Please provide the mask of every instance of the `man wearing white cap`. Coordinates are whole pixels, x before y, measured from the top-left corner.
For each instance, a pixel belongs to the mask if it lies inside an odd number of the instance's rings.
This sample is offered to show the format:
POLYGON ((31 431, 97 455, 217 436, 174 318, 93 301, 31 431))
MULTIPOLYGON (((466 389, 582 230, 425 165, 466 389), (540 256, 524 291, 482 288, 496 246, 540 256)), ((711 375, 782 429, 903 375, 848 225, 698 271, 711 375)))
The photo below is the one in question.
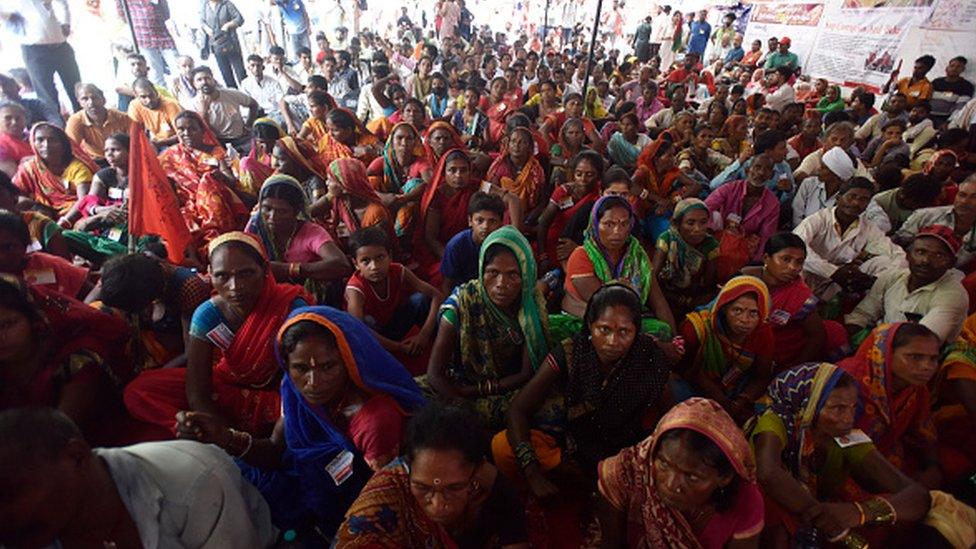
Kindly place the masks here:
POLYGON ((835 146, 823 154, 818 174, 807 177, 801 182, 792 203, 793 221, 793 227, 797 226, 806 218, 825 208, 829 208, 835 206, 837 193, 843 183, 851 179, 855 172, 854 162, 846 151, 839 147, 835 146))
POLYGON ((803 220, 793 231, 806 242, 808 252, 804 265, 804 279, 820 300, 829 300, 842 290, 849 295, 865 293, 871 287, 876 277, 889 269, 898 269, 907 266, 904 250, 898 246, 881 230, 867 219, 864 213, 874 192, 874 183, 860 177, 852 177, 848 182, 844 183, 836 193, 836 205, 819 211, 803 220))

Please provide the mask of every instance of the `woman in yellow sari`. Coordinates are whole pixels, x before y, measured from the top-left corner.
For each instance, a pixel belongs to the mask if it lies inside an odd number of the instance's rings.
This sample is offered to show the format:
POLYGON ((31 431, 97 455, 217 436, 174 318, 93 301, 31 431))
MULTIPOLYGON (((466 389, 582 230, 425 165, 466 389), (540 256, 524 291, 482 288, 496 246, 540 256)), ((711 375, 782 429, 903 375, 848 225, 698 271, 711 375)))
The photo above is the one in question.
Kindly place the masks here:
POLYGON ((52 218, 58 219, 58 223, 63 226, 70 226, 71 222, 80 217, 76 205, 79 200, 88 194, 93 175, 97 171, 97 167, 87 154, 69 138, 63 130, 47 122, 42 122, 34 125, 30 134, 30 142, 34 155, 22 161, 13 178, 14 184, 30 199, 52 218))
POLYGON ((351 111, 341 108, 330 110, 326 118, 327 133, 318 141, 317 148, 323 164, 327 166, 333 161, 339 158, 355 158, 367 165, 381 153, 378 139, 361 123, 351 111))

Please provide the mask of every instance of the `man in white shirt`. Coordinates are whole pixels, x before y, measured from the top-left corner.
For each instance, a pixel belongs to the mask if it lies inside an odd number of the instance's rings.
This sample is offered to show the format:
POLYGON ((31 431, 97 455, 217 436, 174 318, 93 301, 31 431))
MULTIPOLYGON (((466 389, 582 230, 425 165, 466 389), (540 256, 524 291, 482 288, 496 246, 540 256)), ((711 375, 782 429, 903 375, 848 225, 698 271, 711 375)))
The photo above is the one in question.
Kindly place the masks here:
POLYGON ((24 63, 39 98, 51 107, 60 111, 60 102, 54 79, 55 72, 59 77, 75 112, 81 107, 71 92, 80 81, 80 73, 73 49, 66 41, 71 32, 71 18, 66 0, 4 0, 0 5, 0 20, 20 44, 24 63))
POLYGON ((232 547, 270 547, 277 537, 268 506, 257 489, 244 478, 231 458, 220 448, 191 441, 155 442, 120 448, 90 448, 73 422, 60 412, 50 408, 17 408, 0 412, 0 484, 4 496, 0 502, 0 547, 192 547, 209 548, 232 547))
MULTIPOLYGON (((828 150, 836 146, 840 147, 846 151, 850 151, 854 143, 854 125, 846 120, 829 125, 824 138, 825 147, 816 150, 805 157, 794 172, 794 179, 801 181, 811 175, 819 173, 823 154, 828 150)), ((873 180, 870 172, 860 159, 855 159, 855 175, 873 180)))
POLYGON ((841 186, 854 176, 854 164, 847 152, 839 147, 833 147, 824 154, 818 175, 806 177, 800 184, 792 201, 793 227, 798 226, 806 218, 826 208, 831 208, 835 205, 838 192, 841 186))
POLYGON ((854 178, 839 189, 835 207, 822 210, 804 220, 794 231, 807 244, 808 252, 804 265, 804 276, 807 283, 821 300, 829 300, 842 290, 856 294, 869 289, 877 276, 889 269, 897 269, 905 266, 905 252, 868 220, 864 214, 873 194, 873 184, 862 178, 854 178))
POLYGON ((260 56, 251 54, 247 58, 247 68, 250 75, 239 83, 239 90, 254 99, 266 115, 277 121, 280 125, 283 121, 280 110, 280 101, 285 95, 285 91, 277 79, 264 75, 264 61, 260 56))
POLYGON ((795 102, 795 90, 789 81, 793 73, 793 68, 786 66, 780 66, 768 74, 765 101, 767 107, 778 112, 782 112, 785 106, 795 102))
POLYGON ((957 254, 957 266, 962 267, 976 258, 976 175, 968 177, 959 187, 953 205, 922 208, 915 211, 894 235, 894 241, 904 245, 910 243, 923 227, 934 225, 942 225, 952 228, 956 235, 960 237, 962 244, 957 254))
POLYGON ((933 331, 943 343, 951 343, 956 339, 968 312, 968 295, 961 283, 964 274, 953 268, 961 243, 951 228, 943 225, 935 225, 922 228, 915 237, 908 254, 908 268, 890 270, 880 275, 870 291, 854 310, 844 318, 849 333, 853 334, 882 322, 918 322, 933 331))
POLYGON ((194 110, 202 116, 221 142, 233 144, 240 151, 248 151, 250 146, 250 136, 249 131, 258 114, 259 106, 255 99, 244 93, 234 89, 218 88, 210 67, 202 66, 194 69, 192 75, 192 81, 198 93, 194 99, 194 110), (248 110, 248 119, 244 119, 241 114, 242 107, 248 110))
POLYGON ((285 64, 285 52, 283 48, 275 46, 269 50, 268 63, 268 69, 269 75, 277 80, 284 93, 300 93, 303 89, 308 80, 302 81, 298 75, 292 68, 285 64))

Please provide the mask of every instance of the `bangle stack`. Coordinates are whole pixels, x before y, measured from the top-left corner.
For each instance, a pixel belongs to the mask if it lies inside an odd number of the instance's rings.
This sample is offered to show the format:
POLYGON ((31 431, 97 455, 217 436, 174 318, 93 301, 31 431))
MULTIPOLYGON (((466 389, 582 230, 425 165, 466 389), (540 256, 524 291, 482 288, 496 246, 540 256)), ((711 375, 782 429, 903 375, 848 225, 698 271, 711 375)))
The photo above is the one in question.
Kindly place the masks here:
POLYGON ((897 513, 895 509, 889 501, 883 497, 877 496, 864 501, 862 504, 864 509, 863 513, 865 517, 864 524, 894 524, 897 520, 897 513))
POLYGON ((478 382, 478 392, 479 396, 485 397, 493 395, 498 391, 498 385, 496 381, 490 380, 478 382))
POLYGON ((531 445, 527 442, 521 442, 516 445, 514 450, 516 461, 520 469, 524 471, 528 466, 538 463, 538 458, 531 445))
POLYGON ((243 450, 236 454, 234 457, 241 458, 249 452, 253 444, 253 437, 250 433, 236 430, 237 429, 230 429, 230 433, 233 438, 235 446, 239 447, 243 446, 243 450))
POLYGON ((293 280, 297 280, 301 274, 301 263, 291 262, 293 263, 289 263, 288 270, 289 278, 293 280))

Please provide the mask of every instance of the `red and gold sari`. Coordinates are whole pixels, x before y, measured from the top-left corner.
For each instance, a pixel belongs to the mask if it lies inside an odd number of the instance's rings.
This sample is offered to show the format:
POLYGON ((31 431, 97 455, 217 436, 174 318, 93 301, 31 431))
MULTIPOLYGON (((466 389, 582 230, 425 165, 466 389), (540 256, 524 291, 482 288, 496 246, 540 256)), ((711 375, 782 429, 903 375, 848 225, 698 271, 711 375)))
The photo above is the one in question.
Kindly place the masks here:
POLYGON ((439 269, 440 261, 430 252, 425 240, 425 228, 427 216, 432 207, 440 212, 438 240, 445 244, 454 236, 468 227, 467 212, 469 200, 478 190, 478 183, 473 179, 462 189, 449 189, 445 183, 447 159, 453 150, 442 155, 431 181, 425 191, 420 203, 418 228, 414 231, 413 248, 414 256, 419 265, 417 273, 425 280, 439 285, 442 276, 439 269))
POLYGON ((383 204, 368 180, 365 169, 360 161, 350 158, 344 158, 333 161, 328 170, 330 177, 339 183, 345 192, 343 196, 333 199, 330 223, 333 234, 338 240, 345 241, 349 235, 361 229, 376 225, 382 225, 392 243, 396 242, 392 219, 389 212, 383 204), (351 199, 358 199, 367 204, 361 215, 357 214, 351 199))
POLYGON ((160 163, 167 176, 174 180, 183 215, 189 229, 196 240, 205 244, 219 235, 243 227, 248 211, 244 204, 227 183, 219 170, 220 163, 228 158, 227 151, 219 143, 216 137, 199 115, 192 113, 204 130, 204 143, 211 148, 209 152, 192 148, 181 143, 169 148, 159 156, 160 163))
MULTIPOLYGON (((277 332, 296 302, 302 300, 308 305, 315 302, 300 286, 275 282, 270 266, 266 264, 263 288, 257 303, 237 331, 230 334, 231 340, 224 351, 213 345, 212 389, 215 404, 235 427, 259 436, 268 435, 282 413, 279 387, 280 371, 275 356, 274 343, 277 332)), ((175 426, 175 414, 190 407, 186 396, 186 368, 167 368, 143 372, 125 388, 125 402, 131 414, 138 419, 172 430, 175 426)), ((240 242, 255 249, 267 261, 265 250, 255 236, 234 230, 215 238, 209 245, 210 253, 228 241, 240 242)))
POLYGON ((936 433, 930 416, 929 389, 923 385, 909 385, 896 394, 892 390, 892 378, 893 344, 897 330, 905 323, 881 324, 863 341, 855 355, 839 362, 837 366, 846 371, 858 382, 861 412, 855 426, 869 435, 879 451, 894 465, 909 475, 917 464, 906 462, 905 444, 917 449, 936 447, 936 433))
POLYGON ((62 129, 47 122, 39 122, 31 128, 30 139, 32 156, 23 160, 13 178, 13 183, 30 198, 39 204, 52 208, 61 215, 68 213, 78 200, 77 187, 83 184, 89 184, 98 168, 94 162, 62 129), (36 133, 40 127, 49 128, 60 134, 64 142, 70 143, 70 151, 65 151, 72 159, 60 174, 53 173, 37 153, 34 143, 36 133))

